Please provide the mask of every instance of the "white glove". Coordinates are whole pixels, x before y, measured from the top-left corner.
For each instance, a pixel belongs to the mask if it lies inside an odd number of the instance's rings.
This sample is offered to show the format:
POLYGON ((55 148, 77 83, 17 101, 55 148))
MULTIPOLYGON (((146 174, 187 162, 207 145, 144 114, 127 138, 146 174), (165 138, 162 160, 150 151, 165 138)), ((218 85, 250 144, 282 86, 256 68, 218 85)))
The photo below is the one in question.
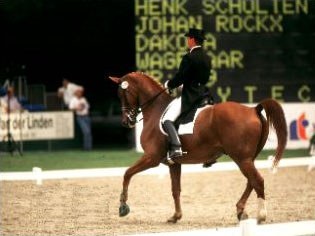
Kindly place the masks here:
POLYGON ((169 89, 168 86, 169 80, 168 80, 164 83, 164 87, 168 89, 169 89))
POLYGON ((168 94, 172 95, 172 88, 171 90, 168 86, 169 80, 167 80, 164 84, 164 86, 167 90, 168 94))

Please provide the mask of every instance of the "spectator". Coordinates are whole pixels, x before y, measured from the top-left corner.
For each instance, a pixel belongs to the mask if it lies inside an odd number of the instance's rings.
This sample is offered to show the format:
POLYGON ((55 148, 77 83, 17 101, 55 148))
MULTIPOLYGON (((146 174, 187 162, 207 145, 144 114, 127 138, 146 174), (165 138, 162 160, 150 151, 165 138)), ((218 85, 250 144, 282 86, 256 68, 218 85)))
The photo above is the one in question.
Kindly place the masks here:
POLYGON ((14 88, 11 86, 10 86, 7 88, 6 95, 0 99, 0 101, 1 111, 4 113, 8 113, 17 112, 22 110, 22 107, 18 100, 14 94, 14 88))
POLYGON ((64 78, 63 77, 62 85, 58 90, 58 97, 63 99, 64 105, 68 110, 71 99, 74 97, 75 90, 76 91, 80 86, 76 84, 69 81, 68 79, 64 78))
POLYGON ((92 138, 91 127, 91 123, 89 115, 89 104, 86 99, 83 95, 84 91, 83 87, 78 87, 75 91, 74 96, 71 100, 69 105, 69 109, 74 111, 75 113, 77 122, 81 129, 83 136, 83 149, 86 150, 91 150, 92 148, 92 138))

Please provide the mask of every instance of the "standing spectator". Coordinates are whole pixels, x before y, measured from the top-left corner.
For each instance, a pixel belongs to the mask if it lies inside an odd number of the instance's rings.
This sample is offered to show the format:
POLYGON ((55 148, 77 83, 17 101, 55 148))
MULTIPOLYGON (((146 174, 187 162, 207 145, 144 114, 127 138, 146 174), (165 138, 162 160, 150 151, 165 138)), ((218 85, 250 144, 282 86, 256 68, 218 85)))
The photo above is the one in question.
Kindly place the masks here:
POLYGON ((17 112, 23 109, 22 108, 22 107, 18 100, 14 94, 14 88, 11 86, 10 85, 7 89, 6 94, 5 96, 1 98, 0 102, 1 110, 4 113, 8 113, 17 112))
POLYGON ((64 78, 63 77, 62 85, 63 86, 58 89, 58 97, 62 98, 64 103, 64 105, 68 110, 71 99, 74 97, 75 90, 76 91, 80 86, 76 84, 69 81, 68 79, 64 78))
POLYGON ((89 115, 89 104, 86 99, 83 95, 84 91, 83 87, 79 87, 74 91, 74 96, 71 100, 69 105, 69 109, 74 111, 76 116, 76 119, 81 129, 83 136, 83 149, 86 150, 91 150, 92 148, 92 138, 91 127, 91 123, 89 115))

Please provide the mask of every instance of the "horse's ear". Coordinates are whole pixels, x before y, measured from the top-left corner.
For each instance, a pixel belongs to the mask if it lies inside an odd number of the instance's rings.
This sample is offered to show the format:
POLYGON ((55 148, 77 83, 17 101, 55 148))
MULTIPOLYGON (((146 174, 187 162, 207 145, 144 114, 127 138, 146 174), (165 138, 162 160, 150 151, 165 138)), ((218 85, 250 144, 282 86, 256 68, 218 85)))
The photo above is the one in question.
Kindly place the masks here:
POLYGON ((109 79, 118 84, 122 83, 121 82, 120 78, 116 77, 109 76, 109 79))

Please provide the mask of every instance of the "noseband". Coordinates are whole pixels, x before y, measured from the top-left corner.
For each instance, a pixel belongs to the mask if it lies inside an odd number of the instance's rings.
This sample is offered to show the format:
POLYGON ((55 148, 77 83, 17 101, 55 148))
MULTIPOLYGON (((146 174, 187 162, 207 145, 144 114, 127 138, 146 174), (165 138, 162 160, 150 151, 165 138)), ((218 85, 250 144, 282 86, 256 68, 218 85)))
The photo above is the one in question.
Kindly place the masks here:
POLYGON ((122 106, 122 111, 126 111, 128 120, 132 125, 136 123, 137 123, 137 118, 136 120, 137 115, 141 112, 141 109, 137 107, 138 108, 132 108, 129 106, 122 106))

